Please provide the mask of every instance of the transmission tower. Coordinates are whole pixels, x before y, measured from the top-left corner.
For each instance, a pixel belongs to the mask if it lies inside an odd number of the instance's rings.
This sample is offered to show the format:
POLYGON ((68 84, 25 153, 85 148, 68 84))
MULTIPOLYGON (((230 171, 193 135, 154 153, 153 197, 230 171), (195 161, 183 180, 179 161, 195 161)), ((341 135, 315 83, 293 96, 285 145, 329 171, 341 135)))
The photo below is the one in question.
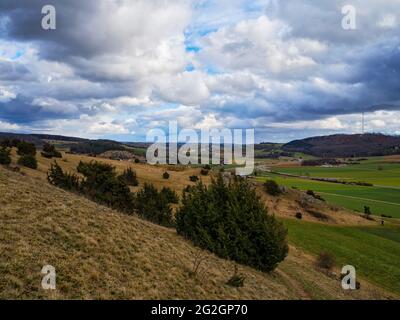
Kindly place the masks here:
POLYGON ((362 132, 363 136, 365 132, 365 114, 366 113, 362 112, 362 132))

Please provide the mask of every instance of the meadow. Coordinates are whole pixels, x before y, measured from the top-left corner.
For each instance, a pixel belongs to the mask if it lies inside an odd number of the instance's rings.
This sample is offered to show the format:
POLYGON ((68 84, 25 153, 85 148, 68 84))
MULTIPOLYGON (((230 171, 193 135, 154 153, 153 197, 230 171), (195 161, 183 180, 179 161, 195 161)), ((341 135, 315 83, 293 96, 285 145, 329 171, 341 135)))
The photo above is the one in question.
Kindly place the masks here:
POLYGON ((280 184, 289 188, 296 188, 303 191, 312 190, 320 194, 329 203, 355 211, 364 212, 364 207, 369 206, 373 214, 378 216, 385 215, 400 218, 400 162, 396 162, 399 158, 383 157, 375 157, 362 161, 358 164, 350 165, 339 167, 312 167, 271 165, 272 172, 264 173, 262 177, 258 177, 258 181, 263 181, 267 179, 272 179, 276 181, 280 184), (367 182, 373 184, 373 186, 348 185, 321 181, 311 180, 307 178, 333 178, 350 182, 367 182), (288 174, 296 176, 285 176, 280 174, 288 174))
POLYGON ((400 240, 400 229, 398 226, 374 227, 342 227, 316 223, 312 223, 289 219, 283 220, 289 231, 289 241, 293 244, 305 250, 314 254, 318 254, 323 251, 327 251, 335 255, 337 264, 341 266, 346 265, 352 265, 356 268, 357 274, 366 279, 394 292, 400 293, 400 248, 399 244, 400 240))
POLYGON ((304 167, 300 166, 294 167, 278 167, 273 170, 282 173, 304 176, 315 177, 333 178, 350 181, 362 181, 371 183, 377 186, 398 187, 400 188, 400 162, 391 162, 390 158, 380 157, 376 157, 363 161, 359 164, 349 165, 341 167, 304 167))
POLYGON ((318 193, 326 200, 330 203, 347 208, 351 210, 362 212, 364 211, 364 206, 369 206, 373 214, 379 216, 383 214, 391 216, 396 218, 400 218, 400 189, 393 189, 381 187, 369 187, 339 184, 335 183, 316 181, 293 177, 286 177, 271 173, 267 173, 262 177, 256 178, 260 181, 264 181, 267 179, 273 179, 279 184, 291 188, 295 188, 306 191, 308 190, 312 190, 318 193))

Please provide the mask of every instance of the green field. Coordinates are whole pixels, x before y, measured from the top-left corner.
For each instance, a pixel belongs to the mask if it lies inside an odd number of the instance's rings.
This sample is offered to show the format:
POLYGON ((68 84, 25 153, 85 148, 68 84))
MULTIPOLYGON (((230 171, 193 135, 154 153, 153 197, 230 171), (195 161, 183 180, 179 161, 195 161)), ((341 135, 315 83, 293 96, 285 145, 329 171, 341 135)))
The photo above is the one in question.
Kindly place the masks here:
POLYGON ((280 184, 289 188, 293 187, 304 191, 308 190, 312 190, 320 193, 322 197, 330 203, 356 211, 363 212, 365 206, 370 207, 373 214, 379 216, 383 214, 394 217, 400 218, 400 163, 392 163, 384 162, 383 158, 377 157, 360 162, 362 164, 349 165, 342 167, 291 167, 287 168, 279 167, 275 167, 271 170, 278 173, 297 175, 300 177, 292 177, 271 173, 265 173, 263 178, 258 178, 260 182, 268 178, 275 180, 280 184), (305 177, 334 178, 339 180, 368 182, 375 185, 372 187, 350 185, 310 180, 305 177))
POLYGON ((316 181, 299 178, 282 176, 268 173, 262 177, 257 178, 259 181, 263 181, 267 179, 273 179, 279 184, 290 188, 294 187, 301 190, 312 190, 320 193, 322 197, 331 203, 340 206, 356 211, 363 212, 365 206, 369 206, 375 216, 383 214, 392 216, 400 219, 400 189, 394 189, 379 187, 368 187, 348 185, 316 181))
POLYGON ((290 174, 304 176, 327 178, 335 178, 340 180, 359 181, 368 182, 380 186, 385 186, 400 187, 400 163, 393 163, 383 162, 381 158, 370 158, 369 160, 360 162, 362 164, 349 165, 342 167, 334 167, 330 168, 326 167, 310 167, 274 168, 274 171, 290 174))
POLYGON ((289 237, 290 242, 314 254, 318 254, 322 251, 327 251, 335 255, 338 267, 346 265, 353 265, 356 269, 358 275, 384 288, 396 293, 400 293, 400 228, 392 226, 384 227, 342 227, 285 219, 284 222, 288 229, 289 237))

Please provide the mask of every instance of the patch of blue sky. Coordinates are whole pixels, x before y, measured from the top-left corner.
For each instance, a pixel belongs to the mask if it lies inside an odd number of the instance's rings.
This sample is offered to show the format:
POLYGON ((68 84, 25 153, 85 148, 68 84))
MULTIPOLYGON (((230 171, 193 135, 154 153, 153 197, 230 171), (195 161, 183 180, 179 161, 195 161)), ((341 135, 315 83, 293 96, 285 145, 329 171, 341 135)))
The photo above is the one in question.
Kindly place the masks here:
POLYGON ((198 31, 198 34, 202 37, 206 36, 214 32, 217 32, 218 30, 218 28, 210 28, 206 29, 203 29, 198 31))
POLYGON ((24 55, 24 51, 22 50, 18 50, 15 54, 15 55, 11 57, 11 60, 17 60, 23 56, 24 55))
POLYGON ((261 2, 255 1, 244 1, 241 6, 245 13, 252 13, 261 14, 264 12, 266 4, 262 1, 261 2))
POLYGON ((177 103, 163 103, 159 105, 158 104, 157 109, 158 111, 163 110, 175 109, 179 107, 179 104, 177 103))
POLYGON ((206 66, 204 69, 206 73, 210 75, 215 75, 220 74, 223 72, 214 66, 206 66))
POLYGON ((187 45, 186 47, 186 51, 188 52, 192 52, 197 53, 202 49, 198 46, 194 45, 187 45))
POLYGON ((185 69, 185 71, 190 72, 195 71, 196 69, 194 65, 192 64, 188 64, 185 69))
POLYGON ((201 48, 196 44, 199 39, 208 35, 214 32, 218 32, 218 28, 206 28, 203 26, 191 26, 185 33, 185 40, 186 48, 190 47, 191 48, 195 50, 198 49, 196 52, 200 50, 201 48))
POLYGON ((121 142, 146 142, 146 135, 144 134, 140 134, 132 133, 130 134, 108 134, 100 136, 99 139, 107 139, 116 141, 121 142))

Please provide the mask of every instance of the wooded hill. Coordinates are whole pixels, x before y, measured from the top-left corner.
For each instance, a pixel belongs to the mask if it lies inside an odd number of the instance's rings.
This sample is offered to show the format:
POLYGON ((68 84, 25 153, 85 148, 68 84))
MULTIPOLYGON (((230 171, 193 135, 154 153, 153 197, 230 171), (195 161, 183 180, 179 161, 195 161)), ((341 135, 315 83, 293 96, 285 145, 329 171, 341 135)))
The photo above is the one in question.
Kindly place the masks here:
POLYGON ((336 135, 315 137, 300 140, 296 140, 284 145, 283 150, 290 152, 299 152, 325 158, 346 157, 384 156, 389 155, 400 154, 400 136, 394 136, 379 134, 363 134, 347 135, 340 134, 336 135))

